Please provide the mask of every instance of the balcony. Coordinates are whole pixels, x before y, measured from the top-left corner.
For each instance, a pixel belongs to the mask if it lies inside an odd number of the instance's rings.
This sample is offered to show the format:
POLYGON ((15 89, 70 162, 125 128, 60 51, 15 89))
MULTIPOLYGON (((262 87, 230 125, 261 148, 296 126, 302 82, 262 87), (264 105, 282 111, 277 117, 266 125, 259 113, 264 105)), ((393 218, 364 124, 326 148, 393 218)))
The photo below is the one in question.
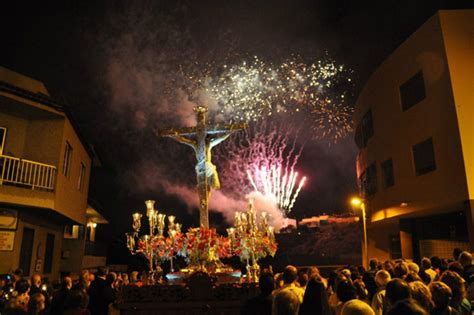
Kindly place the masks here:
POLYGON ((0 168, 1 174, 0 181, 0 185, 7 185, 28 188, 35 190, 55 191, 54 190, 56 175, 56 167, 51 165, 4 155, 0 155, 0 168))

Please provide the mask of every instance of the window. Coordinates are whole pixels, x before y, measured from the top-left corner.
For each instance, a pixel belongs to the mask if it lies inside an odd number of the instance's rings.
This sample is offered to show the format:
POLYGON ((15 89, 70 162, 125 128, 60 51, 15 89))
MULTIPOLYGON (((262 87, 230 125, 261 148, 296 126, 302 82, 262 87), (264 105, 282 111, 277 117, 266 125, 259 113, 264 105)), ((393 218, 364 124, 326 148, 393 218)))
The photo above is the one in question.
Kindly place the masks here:
POLYGON ((383 176, 383 184, 384 188, 390 187, 394 185, 393 163, 392 160, 392 159, 389 159, 381 163, 381 167, 383 176))
POLYGON ((63 164, 63 168, 62 171, 64 176, 68 177, 70 172, 70 168, 72 157, 73 149, 69 142, 66 142, 64 154, 63 164))
POLYGON ((3 155, 3 152, 5 144, 6 135, 7 129, 4 127, 0 127, 0 155, 3 155))
POLYGON ((436 169, 436 165, 433 145, 432 138, 430 138, 413 146, 412 151, 413 149, 413 155, 415 167, 415 172, 417 176, 423 175, 436 169))
POLYGON ((359 179, 359 183, 361 192, 363 196, 369 196, 375 194, 377 190, 377 184, 376 167, 375 163, 373 163, 362 173, 359 179))
POLYGON ((364 116, 361 121, 362 125, 362 137, 364 148, 367 144, 368 140, 372 137, 374 133, 373 126, 372 113, 370 109, 364 116))
POLYGON ((42 273, 47 274, 51 273, 54 254, 54 244, 55 238, 54 234, 52 234, 48 233, 47 235, 45 251, 44 268, 42 273))
POLYGON ((21 245, 20 258, 19 267, 23 270, 24 274, 24 276, 29 276, 30 274, 30 270, 33 251, 34 233, 34 229, 24 227, 23 232, 22 241, 21 245))
POLYGON ((84 163, 81 162, 80 169, 79 177, 78 182, 78 190, 82 192, 83 190, 84 183, 84 179, 86 175, 86 168, 84 164, 84 163))
POLYGON ((411 78, 400 86, 400 94, 402 110, 405 111, 409 109, 421 101, 426 97, 425 87, 424 83, 423 72, 420 70, 411 78))

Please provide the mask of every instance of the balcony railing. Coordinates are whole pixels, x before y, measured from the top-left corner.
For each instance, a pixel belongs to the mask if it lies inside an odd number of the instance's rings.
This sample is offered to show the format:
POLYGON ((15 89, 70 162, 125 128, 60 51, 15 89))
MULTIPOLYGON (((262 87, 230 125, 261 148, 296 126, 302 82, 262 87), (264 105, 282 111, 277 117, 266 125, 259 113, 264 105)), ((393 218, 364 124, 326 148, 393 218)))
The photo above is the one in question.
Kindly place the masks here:
POLYGON ((54 190, 54 186, 56 177, 56 167, 54 166, 18 158, 4 155, 0 155, 0 171, 1 169, 0 185, 9 185, 30 187, 31 189, 50 190, 50 191, 54 190))

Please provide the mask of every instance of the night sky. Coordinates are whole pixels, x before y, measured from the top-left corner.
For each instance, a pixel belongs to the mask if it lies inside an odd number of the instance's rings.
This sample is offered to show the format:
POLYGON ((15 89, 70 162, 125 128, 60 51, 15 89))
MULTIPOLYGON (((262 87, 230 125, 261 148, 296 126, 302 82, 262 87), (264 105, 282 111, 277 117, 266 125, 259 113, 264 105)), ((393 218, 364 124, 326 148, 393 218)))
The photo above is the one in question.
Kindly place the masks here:
MULTIPOLYGON (((170 82, 168 74, 183 64, 191 65, 195 62, 237 63, 256 55, 270 62, 277 62, 296 55, 308 61, 328 56, 351 69, 352 85, 348 105, 353 106, 358 93, 372 71, 405 39, 439 9, 467 8, 470 1, 256 1, 189 1, 94 1, 22 2, 13 7, 2 6, 0 13, 0 65, 43 81, 54 98, 67 105, 84 138, 95 147, 103 163, 103 168, 94 170, 89 197, 96 200, 112 224, 106 229, 108 236, 117 240, 131 224, 131 213, 144 209, 143 199, 157 199, 158 208, 174 214, 186 226, 197 225, 199 212, 190 210, 182 198, 165 193, 164 183, 171 181, 191 187, 194 183, 194 157, 191 150, 165 139, 157 139, 152 130, 180 125, 181 120, 170 111, 162 111, 164 86, 178 86, 180 82, 170 82)), ((348 211, 347 198, 357 192, 355 169, 356 150, 352 134, 335 144, 325 140, 309 140, 303 136, 299 138, 298 145, 306 143, 297 168, 309 178, 295 205, 295 215, 299 217, 327 213, 348 211)), ((221 213, 211 213, 211 225, 225 226, 221 213)), ((182 106, 182 99, 172 106, 182 106)), ((185 103, 193 102, 183 97, 185 103)))

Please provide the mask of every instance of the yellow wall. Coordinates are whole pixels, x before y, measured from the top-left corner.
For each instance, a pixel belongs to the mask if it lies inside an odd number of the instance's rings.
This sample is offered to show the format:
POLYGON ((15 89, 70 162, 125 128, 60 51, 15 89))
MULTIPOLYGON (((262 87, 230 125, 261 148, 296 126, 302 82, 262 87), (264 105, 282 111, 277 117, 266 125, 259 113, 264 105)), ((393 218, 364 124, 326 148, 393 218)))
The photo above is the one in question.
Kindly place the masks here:
POLYGON ((60 259, 63 230, 62 225, 56 225, 45 220, 34 218, 20 213, 20 217, 15 235, 14 246, 13 252, 0 251, 0 273, 3 274, 11 271, 19 267, 21 245, 24 227, 35 229, 31 264, 30 267, 30 275, 35 273, 35 264, 37 259, 42 259, 44 268, 44 259, 47 233, 55 234, 52 270, 51 274, 43 274, 43 268, 39 271, 43 276, 48 277, 52 280, 55 280, 59 278, 60 259))
POLYGON ((7 127, 7 133, 5 141, 5 147, 2 154, 18 157, 23 157, 24 147, 28 124, 28 120, 24 119, 1 112, 0 113, 0 127, 7 127))
POLYGON ((392 214, 402 213, 403 209, 399 207, 402 202, 417 206, 416 210, 427 210, 434 201, 439 206, 450 206, 468 198, 455 109, 451 89, 449 70, 446 59, 438 14, 430 19, 387 58, 369 79, 358 99, 354 119, 357 126, 367 110, 371 107, 374 125, 374 136, 370 139, 366 148, 361 150, 359 161, 364 169, 374 161, 377 165, 377 192, 373 197, 369 197, 368 207, 372 214, 379 210, 393 209, 392 214), (402 112, 399 93, 399 87, 421 69, 423 70, 426 90, 426 98, 406 111, 402 112), (436 170, 420 176, 416 176, 412 154, 412 146, 432 136, 435 153, 436 170), (388 188, 382 188, 383 179, 380 163, 392 157, 394 171, 395 185, 388 188))
POLYGON ((87 201, 91 164, 91 160, 87 152, 83 146, 69 121, 67 118, 64 125, 61 150, 59 157, 60 161, 57 174, 56 195, 55 206, 56 210, 71 218, 79 223, 86 224, 86 218, 87 201), (71 166, 68 178, 62 172, 63 162, 66 140, 71 145, 73 149, 71 166), (82 192, 78 190, 78 184, 81 161, 86 167, 86 175, 84 179, 84 186, 82 192))
POLYGON ((25 142, 25 146, 23 158, 47 164, 58 166, 60 161, 59 158, 58 153, 61 149, 62 132, 64 127, 65 121, 63 117, 59 119, 37 119, 29 121, 27 131, 25 142))
POLYGON ((442 26, 448 63, 451 74, 452 86, 453 93, 456 106, 456 112, 458 121, 468 185, 469 199, 474 199, 474 125, 473 121, 474 117, 474 18, 474 10, 465 10, 461 11, 444 11, 440 12, 440 19, 442 26))

